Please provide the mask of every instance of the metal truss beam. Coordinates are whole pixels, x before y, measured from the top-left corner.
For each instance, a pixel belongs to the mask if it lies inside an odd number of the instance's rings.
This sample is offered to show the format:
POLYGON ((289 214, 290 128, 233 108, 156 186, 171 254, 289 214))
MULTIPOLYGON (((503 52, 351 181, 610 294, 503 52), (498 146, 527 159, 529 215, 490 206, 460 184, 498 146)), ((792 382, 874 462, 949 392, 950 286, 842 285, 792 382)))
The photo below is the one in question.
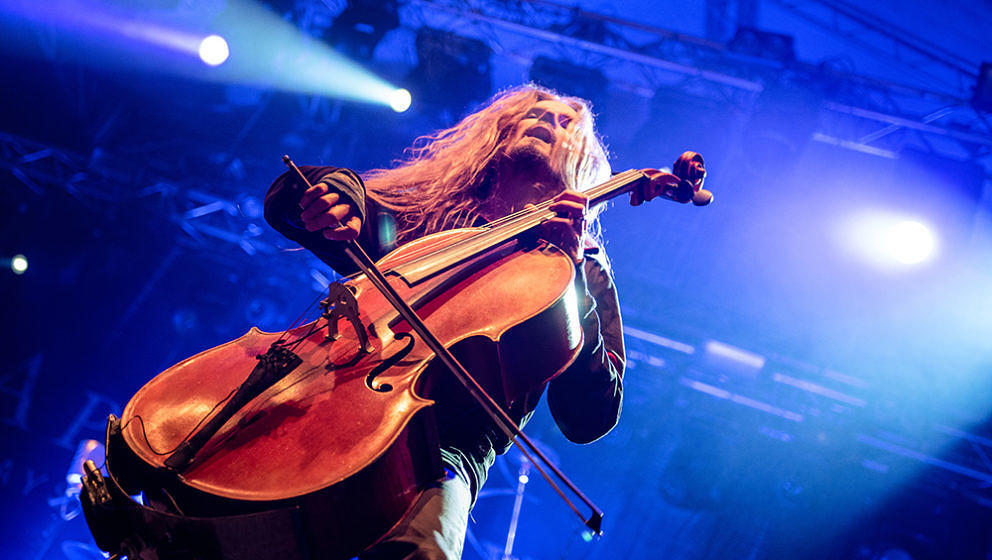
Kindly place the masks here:
POLYGON ((93 158, 86 158, 52 146, 0 132, 0 168, 6 169, 34 195, 42 197, 48 189, 59 189, 86 203, 121 205, 121 203, 159 196, 172 222, 188 235, 188 241, 202 248, 210 248, 228 252, 232 243, 249 255, 277 252, 277 246, 261 239, 265 230, 253 221, 261 216, 261 200, 239 199, 214 194, 162 177, 139 176, 129 170, 113 168, 93 158), (251 206, 248 211, 242 206, 251 206))
MULTIPOLYGON (((714 96, 701 91, 702 83, 717 87, 716 97, 725 96, 728 89, 745 95, 741 105, 747 108, 766 86, 785 80, 817 87, 830 81, 830 88, 847 92, 828 100, 823 109, 840 117, 885 123, 884 134, 860 133, 855 137, 837 139, 840 146, 858 146, 891 154, 891 147, 868 145, 898 129, 953 139, 963 147, 950 157, 961 158, 961 150, 975 157, 974 147, 992 147, 992 128, 971 106, 963 87, 948 92, 805 63, 769 60, 733 52, 721 43, 639 23, 593 13, 547 0, 520 0, 512 2, 449 0, 410 0, 403 15, 404 25, 414 28, 427 25, 486 39, 498 54, 521 60, 532 60, 537 52, 550 49, 579 66, 592 57, 615 84, 650 96, 659 87, 683 89, 694 95, 714 96), (598 29, 597 36, 568 33, 564 30, 598 29), (953 108, 954 122, 948 122, 949 108, 953 108), (683 76, 683 81, 673 80, 672 75, 683 76)), ((912 50, 934 63, 958 73, 964 82, 974 77, 955 56, 923 42, 912 50)), ((892 39, 882 24, 836 0, 810 0, 802 5, 823 4, 841 10, 851 19, 892 39)), ((799 6, 798 1, 774 0, 790 7, 799 6)), ((932 151, 937 151, 924 140, 923 144, 932 151)), ((852 40, 845 32, 839 37, 852 40)))

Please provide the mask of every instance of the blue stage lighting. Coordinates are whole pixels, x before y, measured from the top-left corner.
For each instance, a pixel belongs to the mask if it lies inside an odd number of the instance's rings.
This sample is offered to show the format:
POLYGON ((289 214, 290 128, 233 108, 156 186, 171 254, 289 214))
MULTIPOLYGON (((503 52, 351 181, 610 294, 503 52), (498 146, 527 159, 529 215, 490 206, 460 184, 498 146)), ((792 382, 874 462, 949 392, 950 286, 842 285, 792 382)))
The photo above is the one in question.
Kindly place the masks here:
POLYGON ((397 112, 404 112, 410 107, 412 100, 410 92, 402 87, 393 91, 390 98, 390 105, 393 110, 397 112))
POLYGON ((890 256, 900 263, 907 264, 916 264, 925 260, 933 254, 935 242, 932 232, 924 225, 916 221, 907 220, 892 225, 887 231, 884 243, 890 256))
POLYGON ((222 11, 201 22, 183 24, 145 6, 123 3, 118 6, 86 0, 63 0, 58 11, 36 2, 15 2, 5 18, 21 20, 28 25, 50 26, 76 48, 70 56, 84 63, 102 67, 147 67, 149 60, 155 60, 154 71, 231 84, 287 91, 392 106, 396 97, 396 87, 366 70, 252 0, 227 0, 222 11), (188 64, 188 58, 163 56, 163 51, 198 57, 207 65, 219 67, 205 72, 202 66, 188 64), (206 36, 199 30, 206 26, 217 35, 206 36))
POLYGON ((882 268, 903 268, 907 265, 920 265, 935 257, 938 249, 938 236, 932 227, 913 217, 885 211, 870 211, 853 216, 843 227, 842 239, 847 248, 866 262, 882 268))
POLYGON ((12 270, 15 274, 20 275, 27 271, 28 266, 28 262, 25 256, 20 254, 17 254, 12 257, 10 261, 10 265, 12 270))
POLYGON ((228 45, 226 41, 223 37, 216 35, 211 35, 204 38, 200 43, 198 50, 199 58, 206 64, 210 66, 217 66, 225 62, 230 54, 228 45))

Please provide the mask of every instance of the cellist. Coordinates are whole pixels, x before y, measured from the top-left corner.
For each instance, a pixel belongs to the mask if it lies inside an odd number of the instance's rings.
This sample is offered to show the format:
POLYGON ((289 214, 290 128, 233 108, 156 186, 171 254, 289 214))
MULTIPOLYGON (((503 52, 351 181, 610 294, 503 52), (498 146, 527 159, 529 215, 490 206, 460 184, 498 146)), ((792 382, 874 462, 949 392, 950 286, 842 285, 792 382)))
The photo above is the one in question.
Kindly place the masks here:
MULTIPOLYGON (((597 208, 590 208, 582 191, 609 178, 610 168, 588 102, 529 84, 499 93, 482 109, 449 128, 419 139, 394 168, 373 170, 361 176, 346 168, 302 167, 313 187, 308 189, 291 172, 281 176, 272 184, 265 201, 265 217, 276 230, 307 248, 343 275, 357 271, 342 251, 340 240, 357 239, 375 261, 399 245, 440 230, 484 224, 539 202, 554 198, 551 208, 559 216, 543 226, 541 237, 562 249, 573 261, 585 345, 571 367, 547 384, 548 405, 561 432, 574 443, 588 443, 603 437, 617 423, 621 409, 624 350, 619 304, 609 265, 598 235, 597 208)), ((385 538, 361 555, 362 559, 401 558, 460 559, 470 509, 497 455, 506 452, 512 442, 480 411, 468 410, 438 418, 441 457, 447 472, 428 489, 400 523, 385 538)), ((633 205, 648 200, 680 180, 671 174, 656 172, 631 196, 633 205)), ((532 414, 545 388, 541 387, 512 403, 508 412, 521 427, 532 414)))

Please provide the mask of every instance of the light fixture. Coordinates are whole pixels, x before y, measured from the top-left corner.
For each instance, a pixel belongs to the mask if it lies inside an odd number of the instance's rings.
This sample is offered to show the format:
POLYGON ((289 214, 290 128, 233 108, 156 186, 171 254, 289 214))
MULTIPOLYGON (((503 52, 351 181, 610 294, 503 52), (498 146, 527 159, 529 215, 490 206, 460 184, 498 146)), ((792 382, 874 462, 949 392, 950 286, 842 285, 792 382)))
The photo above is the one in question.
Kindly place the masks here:
POLYGON ((224 38, 218 35, 209 35, 202 40, 198 48, 198 54, 201 60, 209 66, 217 66, 225 62, 228 58, 230 53, 228 44, 224 38))

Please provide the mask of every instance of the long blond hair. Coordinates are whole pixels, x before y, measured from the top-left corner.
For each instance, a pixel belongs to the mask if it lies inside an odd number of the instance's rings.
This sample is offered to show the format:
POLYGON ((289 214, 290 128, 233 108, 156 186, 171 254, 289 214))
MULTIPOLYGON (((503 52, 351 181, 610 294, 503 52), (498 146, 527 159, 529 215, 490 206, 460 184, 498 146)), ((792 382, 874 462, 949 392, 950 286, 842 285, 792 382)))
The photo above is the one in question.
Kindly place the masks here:
MULTIPOLYGON (((469 226, 479 218, 479 209, 490 193, 497 163, 505 154, 506 145, 517 123, 534 104, 543 100, 561 101, 575 110, 579 116, 575 126, 569 127, 565 148, 552 155, 551 167, 560 174, 566 188, 582 191, 610 177, 610 168, 603 145, 597 136, 589 103, 579 98, 561 96, 551 90, 529 83, 496 94, 486 107, 466 117, 452 127, 418 138, 393 168, 372 170, 364 175, 368 196, 397 215, 396 241, 400 244, 426 234, 452 228, 469 226)), ((591 231, 597 231, 595 216, 590 216, 591 231)))

